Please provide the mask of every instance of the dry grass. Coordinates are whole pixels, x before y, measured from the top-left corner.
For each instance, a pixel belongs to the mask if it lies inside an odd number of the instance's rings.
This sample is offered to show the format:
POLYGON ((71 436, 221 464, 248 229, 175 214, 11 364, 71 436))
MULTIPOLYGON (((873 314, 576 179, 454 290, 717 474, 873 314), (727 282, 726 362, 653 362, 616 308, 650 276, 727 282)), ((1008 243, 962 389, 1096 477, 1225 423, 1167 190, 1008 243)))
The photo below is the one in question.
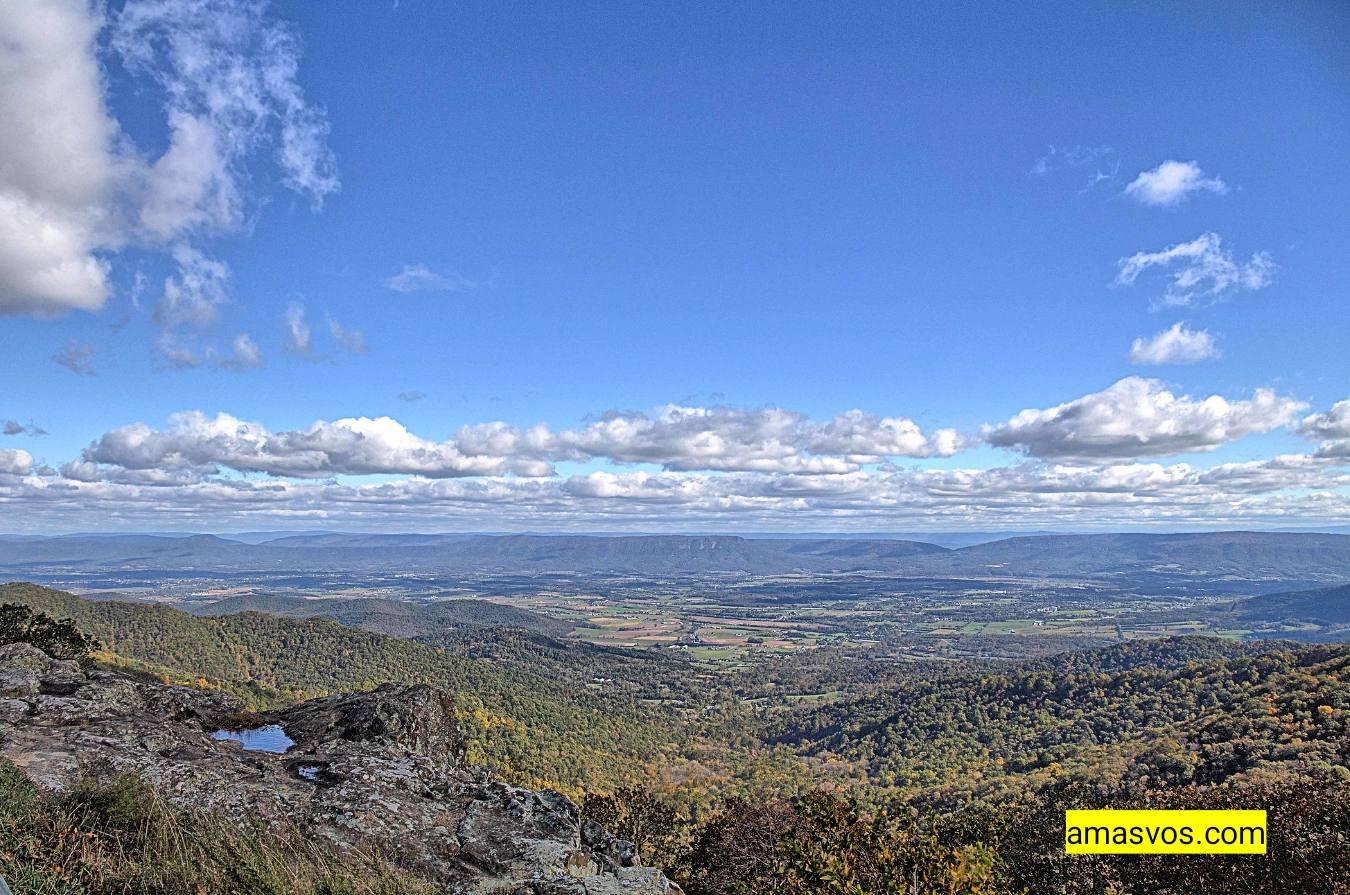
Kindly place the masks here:
POLYGON ((241 829, 212 818, 186 814, 171 808, 135 778, 126 777, 109 782, 87 781, 58 797, 39 792, 15 766, 0 760, 0 869, 17 895, 257 895, 430 895, 434 888, 397 871, 370 855, 338 856, 298 835, 241 829))

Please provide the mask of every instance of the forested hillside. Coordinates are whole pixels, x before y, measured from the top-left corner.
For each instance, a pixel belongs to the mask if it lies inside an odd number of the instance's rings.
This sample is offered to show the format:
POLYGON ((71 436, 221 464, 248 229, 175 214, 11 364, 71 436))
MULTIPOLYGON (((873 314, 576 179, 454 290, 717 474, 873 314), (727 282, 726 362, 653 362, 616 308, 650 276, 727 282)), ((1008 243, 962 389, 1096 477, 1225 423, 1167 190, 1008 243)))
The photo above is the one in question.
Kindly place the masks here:
POLYGON ((407 601, 371 598, 355 599, 308 599, 270 595, 246 595, 222 600, 192 610, 195 615, 214 617, 252 611, 298 618, 327 618, 347 626, 410 639, 444 634, 462 627, 516 628, 556 637, 566 636, 573 628, 572 624, 538 613, 477 599, 457 599, 415 603, 407 601))
POLYGON ((842 762, 854 775, 891 788, 981 791, 1018 774, 1047 782, 1059 774, 1133 760, 1151 778, 1179 784, 1216 782, 1272 763, 1297 768, 1330 769, 1350 762, 1350 646, 1324 646, 1256 653, 1250 646, 1220 646, 1218 641, 1186 638, 1160 643, 1129 645, 1018 665, 1003 671, 954 674, 935 681, 905 682, 881 692, 790 716, 770 739, 834 768, 842 762))
MULTIPOLYGON (((1336 587, 1270 594, 1238 601, 1220 615, 1243 622, 1254 621, 1275 622, 1289 620, 1308 622, 1342 630, 1350 627, 1350 584, 1336 587)), ((1334 635, 1334 630, 1327 635, 1334 635)))
POLYGON ((838 892, 908 891, 997 895, 1057 892, 1186 893, 1241 883, 1240 891, 1346 894, 1350 860, 1337 832, 1350 822, 1350 647, 1180 637, 1138 642, 1020 662, 876 662, 846 651, 823 649, 722 676, 661 653, 595 649, 518 629, 465 626, 417 642, 318 620, 251 613, 201 619, 166 607, 87 600, 31 585, 3 585, 0 603, 19 603, 74 622, 104 644, 103 662, 246 694, 258 707, 391 681, 427 682, 453 691, 474 761, 495 763, 519 780, 558 785, 585 798, 585 812, 638 843, 645 859, 671 869, 691 895, 816 894, 820 878, 838 879, 838 892), (1267 858, 1224 865, 1200 860, 1061 860, 1063 808, 1145 806, 1269 808, 1279 836, 1267 858), (821 698, 796 701, 783 695, 818 690, 821 698))
MULTIPOLYGON (((21 603, 53 616, 69 618, 118 656, 169 672, 175 677, 237 692, 262 707, 333 692, 370 688, 385 682, 425 682, 457 693, 462 717, 480 761, 493 763, 524 778, 552 781, 574 789, 595 780, 617 782, 640 773, 640 764, 680 748, 681 734, 673 712, 655 709, 643 702, 636 687, 610 686, 601 695, 577 683, 580 671, 569 680, 545 669, 529 670, 528 662, 480 661, 442 648, 346 627, 324 619, 290 619, 255 612, 203 619, 164 606, 83 600, 61 592, 23 584, 0 585, 0 603, 21 603)), ((600 651, 580 649, 590 658, 600 651)))

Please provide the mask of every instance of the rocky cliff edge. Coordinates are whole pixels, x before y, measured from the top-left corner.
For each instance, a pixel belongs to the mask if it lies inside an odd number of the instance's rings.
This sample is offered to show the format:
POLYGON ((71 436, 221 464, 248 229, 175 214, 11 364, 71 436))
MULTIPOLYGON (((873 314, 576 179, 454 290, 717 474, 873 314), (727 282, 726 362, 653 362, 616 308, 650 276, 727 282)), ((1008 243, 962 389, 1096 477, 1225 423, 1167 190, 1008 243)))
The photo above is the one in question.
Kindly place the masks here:
POLYGON ((296 745, 279 754, 244 750, 237 742, 213 740, 212 733, 239 720, 241 702, 224 694, 147 682, 110 671, 83 671, 76 663, 56 660, 28 644, 0 645, 0 752, 43 788, 61 791, 87 775, 103 778, 134 772, 173 805, 276 828, 292 828, 341 850, 357 847, 378 851, 391 862, 457 893, 518 893, 522 895, 678 895, 680 889, 658 870, 639 865, 632 845, 581 819, 577 805, 560 793, 514 787, 464 764, 465 747, 450 695, 426 686, 384 686, 372 691, 311 700, 258 719, 255 723, 278 724, 296 745))

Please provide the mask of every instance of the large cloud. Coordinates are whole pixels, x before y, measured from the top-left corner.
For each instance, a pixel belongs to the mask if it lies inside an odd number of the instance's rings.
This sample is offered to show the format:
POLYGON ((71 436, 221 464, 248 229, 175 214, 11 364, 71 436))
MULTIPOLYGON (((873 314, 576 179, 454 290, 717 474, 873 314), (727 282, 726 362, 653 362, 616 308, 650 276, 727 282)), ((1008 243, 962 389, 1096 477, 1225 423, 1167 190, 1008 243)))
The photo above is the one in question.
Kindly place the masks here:
POLYGON ((188 242, 239 227, 249 205, 249 162, 262 150, 271 149, 285 185, 318 205, 339 187, 334 159, 325 142, 328 127, 322 111, 307 103, 296 79, 300 48, 293 30, 265 16, 266 5, 256 0, 130 0, 108 21, 89 0, 32 0, 0 4, 0 229, 0 312, 43 316, 100 308, 109 296, 109 256, 129 245, 171 249, 179 272, 167 280, 157 317, 166 327, 209 324, 223 300, 224 268, 188 242), (146 157, 109 114, 98 50, 100 34, 125 70, 160 96, 168 143, 156 158, 146 157))
POLYGON ((853 410, 822 424, 813 423, 800 413, 775 408, 750 410, 723 407, 705 408, 668 405, 655 414, 609 412, 583 429, 560 432, 555 439, 559 449, 584 457, 601 457, 621 462, 657 463, 671 470, 701 470, 824 473, 846 472, 890 456, 923 457, 954 454, 963 444, 956 432, 945 429, 927 437, 913 421, 903 418, 883 418, 853 410))
MULTIPOLYGON (((1206 449, 1247 433, 1291 422, 1301 404, 1265 391, 1243 401, 1176 396, 1152 380, 1132 379, 1059 407, 1025 412, 985 435, 1041 457, 989 469, 863 461, 879 456, 941 454, 951 445, 946 434, 922 435, 909 421, 852 412, 821 422, 781 409, 665 407, 653 414, 608 414, 578 429, 522 428, 497 422, 462 428, 448 441, 425 440, 390 418, 348 418, 280 432, 224 414, 179 413, 161 430, 137 423, 107 432, 57 474, 24 452, 6 452, 0 460, 0 499, 27 528, 76 528, 112 518, 127 526, 220 528, 228 525, 326 523, 375 528, 611 528, 618 525, 675 530, 698 528, 848 529, 1156 525, 1264 525, 1343 521, 1350 512, 1350 457, 1300 453, 1212 466, 1134 460, 1132 455, 1206 449), (552 464, 563 459, 608 462, 612 467, 561 477, 552 464)), ((1350 425, 1350 402, 1302 421, 1309 437, 1336 437, 1350 425)))
POLYGON ((1174 394, 1157 380, 1129 376, 1106 389, 1051 408, 1025 410, 1000 425, 985 427, 983 435, 990 444, 1017 449, 1039 458, 1129 458, 1211 450, 1236 439, 1288 425, 1305 405, 1267 389, 1260 389, 1248 400, 1231 401, 1217 395, 1198 400, 1174 394))
POLYGON ((260 425, 220 413, 213 418, 198 412, 175 414, 166 430, 155 430, 141 423, 125 426, 106 433, 82 453, 83 462, 135 470, 190 470, 202 476, 217 474, 221 466, 238 471, 302 478, 321 478, 341 474, 412 474, 431 477, 498 475, 513 470, 508 457, 466 456, 453 444, 431 442, 416 436, 391 418, 353 418, 316 423, 304 430, 273 433, 260 425))
MULTIPOLYGON (((358 418, 316 423, 304 430, 276 432, 222 413, 212 418, 196 411, 173 415, 167 428, 159 431, 139 422, 106 433, 84 452, 82 461, 122 469, 193 469, 205 477, 223 469, 297 477, 321 477, 339 474, 413 474, 435 477, 500 475, 549 476, 556 461, 602 459, 622 464, 651 463, 670 469, 824 474, 848 472, 887 457, 949 456, 963 446, 963 439, 950 429, 926 437, 915 423, 903 418, 883 418, 854 411, 817 425, 798 413, 776 409, 693 408, 670 405, 654 415, 610 412, 583 428, 555 431, 544 425, 522 428, 498 422, 463 427, 452 440, 437 442, 415 436, 395 420, 358 418)), ((184 351, 187 366, 202 362, 196 355, 184 351)))
POLYGON ((93 54, 102 19, 84 0, 54 0, 31 2, 0 2, 0 154, 0 314, 26 313, 48 316, 74 309, 97 310, 108 298, 107 263, 95 252, 120 245, 121 237, 112 219, 115 188, 124 171, 118 152, 119 128, 105 111, 100 70, 93 54))

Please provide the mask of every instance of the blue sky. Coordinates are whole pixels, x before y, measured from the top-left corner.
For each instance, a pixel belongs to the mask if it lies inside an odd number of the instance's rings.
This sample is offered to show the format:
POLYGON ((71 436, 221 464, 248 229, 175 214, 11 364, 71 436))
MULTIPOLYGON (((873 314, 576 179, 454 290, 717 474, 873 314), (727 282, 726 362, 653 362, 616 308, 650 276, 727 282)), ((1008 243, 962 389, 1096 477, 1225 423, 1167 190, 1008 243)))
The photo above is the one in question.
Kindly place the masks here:
POLYGON ((857 4, 826 10, 793 5, 250 4, 232 0, 134 0, 93 11, 80 0, 32 1, 3 12, 19 39, 6 62, 30 75, 0 87, 10 120, 35 122, 0 141, 0 195, 57 235, 36 245, 37 224, 0 229, 0 375, 7 382, 0 417, 26 430, 0 437, 1 498, 17 509, 0 524, 11 530, 233 527, 879 529, 1349 525, 1350 403, 1345 282, 1350 264, 1350 11, 1343 4, 931 5, 857 4), (511 438, 486 444, 482 425, 494 423, 511 438), (86 97, 56 114, 51 95, 86 97), (389 418, 374 428, 342 421, 389 418), (107 169, 93 187, 80 174, 107 169))

